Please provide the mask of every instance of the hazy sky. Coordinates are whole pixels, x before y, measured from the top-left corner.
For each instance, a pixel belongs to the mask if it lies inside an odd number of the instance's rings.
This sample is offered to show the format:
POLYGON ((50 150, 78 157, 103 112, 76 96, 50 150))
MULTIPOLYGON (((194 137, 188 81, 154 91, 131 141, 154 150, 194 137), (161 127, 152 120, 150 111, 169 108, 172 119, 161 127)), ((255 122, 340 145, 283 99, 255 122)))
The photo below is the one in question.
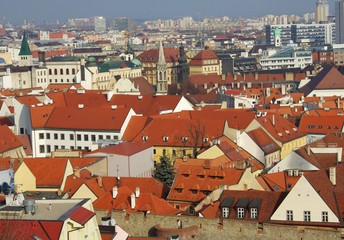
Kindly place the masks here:
MULTIPOLYGON (((42 21, 52 22, 57 20, 64 21, 69 17, 79 17, 102 16, 109 18, 125 16, 137 19, 177 18, 185 16, 202 17, 222 16, 237 17, 261 16, 268 14, 295 14, 300 15, 307 12, 314 12, 315 8, 315 0, 1 0, 0 5, 0 19, 12 22, 22 22, 24 18, 28 21, 44 22, 42 21)), ((330 6, 330 13, 334 14, 334 4, 335 0, 329 0, 330 6)))

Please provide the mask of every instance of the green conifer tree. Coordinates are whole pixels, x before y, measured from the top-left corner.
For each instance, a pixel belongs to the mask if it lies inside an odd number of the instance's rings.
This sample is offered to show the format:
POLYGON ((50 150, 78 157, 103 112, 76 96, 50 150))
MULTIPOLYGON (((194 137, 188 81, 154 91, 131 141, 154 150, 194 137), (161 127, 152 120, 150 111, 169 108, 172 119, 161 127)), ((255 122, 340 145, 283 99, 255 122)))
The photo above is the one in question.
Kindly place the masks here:
POLYGON ((169 158, 165 155, 160 157, 160 163, 157 163, 154 172, 153 177, 167 185, 169 187, 171 187, 173 183, 175 175, 174 169, 172 164, 169 158))

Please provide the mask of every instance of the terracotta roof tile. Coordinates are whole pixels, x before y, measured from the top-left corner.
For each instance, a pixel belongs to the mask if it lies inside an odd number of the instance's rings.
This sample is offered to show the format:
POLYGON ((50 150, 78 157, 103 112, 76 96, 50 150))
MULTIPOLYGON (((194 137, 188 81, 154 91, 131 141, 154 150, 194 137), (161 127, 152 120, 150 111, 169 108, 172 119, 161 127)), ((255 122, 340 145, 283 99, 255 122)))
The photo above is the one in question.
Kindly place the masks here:
POLYGON ((0 153, 3 153, 22 146, 23 145, 8 127, 7 125, 0 125, 0 153))

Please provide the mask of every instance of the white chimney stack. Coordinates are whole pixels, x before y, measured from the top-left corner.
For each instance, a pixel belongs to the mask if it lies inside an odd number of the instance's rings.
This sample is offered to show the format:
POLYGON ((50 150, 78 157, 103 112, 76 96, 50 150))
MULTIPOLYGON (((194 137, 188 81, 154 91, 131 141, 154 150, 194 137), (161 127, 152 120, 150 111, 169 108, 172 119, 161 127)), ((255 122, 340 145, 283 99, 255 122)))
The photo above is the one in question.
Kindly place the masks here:
POLYGON ((275 115, 272 115, 272 123, 274 127, 275 124, 275 115))
POLYGON ((132 193, 131 196, 131 209, 135 209, 136 205, 135 193, 132 193))
POLYGON ((335 187, 336 183, 336 167, 330 167, 329 170, 329 177, 331 182, 335 187))
POLYGON ((140 195, 140 188, 138 187, 136 187, 135 192, 135 196, 137 199, 140 195))
POLYGON ((118 193, 118 188, 119 187, 115 186, 113 188, 113 199, 115 199, 117 197, 118 193))

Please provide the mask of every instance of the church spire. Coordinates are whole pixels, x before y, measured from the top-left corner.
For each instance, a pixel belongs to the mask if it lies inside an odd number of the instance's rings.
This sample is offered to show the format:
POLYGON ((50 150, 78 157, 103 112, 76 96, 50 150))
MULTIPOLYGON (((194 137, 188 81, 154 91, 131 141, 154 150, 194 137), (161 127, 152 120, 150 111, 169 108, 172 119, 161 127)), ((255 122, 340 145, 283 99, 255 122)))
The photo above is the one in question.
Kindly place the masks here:
POLYGON ((157 85, 156 83, 157 88, 157 92, 155 92, 159 95, 162 95, 167 94, 168 89, 167 72, 167 64, 165 58, 162 42, 160 41, 159 49, 159 53, 158 60, 156 67, 157 67, 156 71, 157 77, 157 85))
POLYGON ((28 42, 25 32, 24 31, 23 38, 21 44, 21 46, 19 54, 20 56, 23 55, 32 55, 28 42))
POLYGON ((162 43, 162 41, 160 41, 159 48, 158 64, 163 65, 161 64, 166 64, 165 55, 164 56, 164 51, 162 43))

